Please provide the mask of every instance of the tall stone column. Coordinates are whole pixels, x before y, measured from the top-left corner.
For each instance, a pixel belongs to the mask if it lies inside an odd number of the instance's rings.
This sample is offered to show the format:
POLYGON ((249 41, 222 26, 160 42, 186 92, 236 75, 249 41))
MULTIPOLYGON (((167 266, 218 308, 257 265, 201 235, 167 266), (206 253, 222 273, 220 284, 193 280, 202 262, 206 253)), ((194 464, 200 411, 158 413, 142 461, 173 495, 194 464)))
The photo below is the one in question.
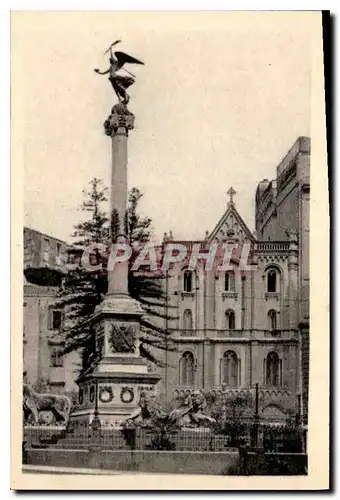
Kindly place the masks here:
MULTIPOLYGON (((111 242, 124 244, 128 243, 127 234, 127 199, 128 195, 127 176, 128 150, 128 133, 134 126, 134 116, 123 104, 117 104, 112 108, 112 112, 105 124, 105 133, 111 137, 112 145, 111 193, 110 197, 111 205, 110 219, 111 229, 111 242)), ((128 295, 128 260, 120 263, 116 263, 113 271, 109 270, 108 280, 108 295, 124 296, 128 295)))
MULTIPOLYGON (((79 404, 77 409, 71 416, 71 421, 83 420, 92 422, 95 415, 102 423, 110 425, 119 425, 136 410, 142 393, 152 392, 161 377, 155 373, 149 373, 147 363, 140 355, 139 344, 141 318, 144 312, 138 301, 131 298, 128 292, 128 259, 108 270, 108 291, 103 301, 97 306, 91 322, 99 362, 94 370, 78 379, 79 391, 79 404)), ((134 115, 120 102, 113 107, 110 115, 104 124, 105 132, 111 139, 112 145, 111 200, 111 213, 110 222, 112 243, 127 243, 127 170, 128 158, 127 154, 128 132, 134 125, 134 115)))

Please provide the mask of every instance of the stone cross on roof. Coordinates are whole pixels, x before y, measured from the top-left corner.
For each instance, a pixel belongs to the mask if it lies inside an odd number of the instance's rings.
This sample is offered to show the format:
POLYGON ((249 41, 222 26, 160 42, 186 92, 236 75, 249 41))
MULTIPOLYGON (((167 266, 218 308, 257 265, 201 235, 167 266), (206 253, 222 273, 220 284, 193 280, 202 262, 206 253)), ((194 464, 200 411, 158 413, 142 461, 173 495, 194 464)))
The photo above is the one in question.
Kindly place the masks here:
POLYGON ((228 202, 228 207, 229 205, 234 203, 233 198, 233 197, 236 193, 236 191, 232 188, 234 187, 230 187, 228 191, 227 190, 227 195, 229 195, 229 199, 230 198, 228 202))

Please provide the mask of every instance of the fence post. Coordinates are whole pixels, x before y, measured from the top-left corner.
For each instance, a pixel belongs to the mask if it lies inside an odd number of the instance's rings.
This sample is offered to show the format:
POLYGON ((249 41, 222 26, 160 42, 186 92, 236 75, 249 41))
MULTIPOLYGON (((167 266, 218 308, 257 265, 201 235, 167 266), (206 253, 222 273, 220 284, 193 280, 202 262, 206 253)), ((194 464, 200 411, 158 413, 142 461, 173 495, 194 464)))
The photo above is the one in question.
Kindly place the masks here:
POLYGON ((100 451, 101 449, 101 445, 102 431, 101 424, 100 420, 98 416, 94 416, 94 417, 90 425, 90 432, 89 449, 92 451, 100 451))
POLYGON ((255 411, 253 429, 252 444, 252 448, 258 449, 259 439, 259 385, 257 382, 255 385, 255 411))
POLYGON ((94 417, 90 425, 90 430, 89 451, 101 451, 102 430, 101 423, 99 418, 98 403, 98 385, 96 380, 95 408, 94 417))
POLYGON ((22 442, 22 464, 28 464, 28 452, 26 448, 27 446, 27 442, 28 441, 24 440, 22 442))
POLYGON ((296 421, 297 435, 298 433, 300 451, 304 454, 306 449, 305 442, 305 437, 303 428, 302 424, 301 411, 301 394, 297 394, 297 406, 296 421))
POLYGON ((27 427, 25 433, 25 425, 23 428, 23 436, 22 438, 25 443, 26 450, 27 448, 31 448, 32 444, 32 429, 31 429, 27 427))

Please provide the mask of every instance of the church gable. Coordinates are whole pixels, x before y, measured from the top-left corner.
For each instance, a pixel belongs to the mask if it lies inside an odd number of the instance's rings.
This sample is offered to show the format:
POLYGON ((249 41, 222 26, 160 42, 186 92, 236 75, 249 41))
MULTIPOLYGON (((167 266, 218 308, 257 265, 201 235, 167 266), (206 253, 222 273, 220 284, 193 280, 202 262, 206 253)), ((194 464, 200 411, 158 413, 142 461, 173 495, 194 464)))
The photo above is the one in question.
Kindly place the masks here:
MULTIPOLYGON (((229 203, 228 201, 228 206, 227 210, 218 223, 208 238, 208 241, 217 241, 219 242, 231 239, 236 239, 240 241, 246 242, 247 241, 251 242, 255 239, 253 235, 245 223, 240 215, 237 211, 231 195, 229 203)), ((234 191, 228 190, 228 195, 231 192, 235 193, 234 191)))

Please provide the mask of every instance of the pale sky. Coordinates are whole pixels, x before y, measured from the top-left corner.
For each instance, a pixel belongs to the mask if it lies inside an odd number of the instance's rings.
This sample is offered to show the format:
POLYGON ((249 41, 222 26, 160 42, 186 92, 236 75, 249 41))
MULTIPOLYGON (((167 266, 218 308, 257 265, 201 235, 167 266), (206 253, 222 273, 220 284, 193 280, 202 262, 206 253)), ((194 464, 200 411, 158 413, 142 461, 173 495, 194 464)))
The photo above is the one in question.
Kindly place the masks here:
POLYGON ((81 218, 78 208, 82 200, 82 192, 93 176, 100 177, 109 187, 110 171, 110 139, 104 135, 103 123, 117 100, 106 76, 95 75, 93 68, 108 69, 108 59, 103 54, 109 44, 119 37, 123 42, 116 48, 145 61, 145 66, 128 67, 137 76, 135 85, 130 88, 130 109, 135 115, 135 129, 129 133, 128 187, 136 186, 145 193, 141 210, 152 218, 156 240, 171 229, 176 239, 203 239, 206 230, 211 231, 227 207, 227 189, 232 185, 237 192, 235 197, 236 207, 250 228, 254 230, 254 196, 257 183, 264 178, 274 179, 276 166, 299 136, 310 135, 310 44, 307 13, 171 13, 124 13, 114 12, 92 13, 36 13, 14 14, 12 50, 20 73, 12 76, 12 87, 20 89, 13 96, 21 101, 24 125, 25 199, 25 225, 70 242, 73 225, 81 218))

